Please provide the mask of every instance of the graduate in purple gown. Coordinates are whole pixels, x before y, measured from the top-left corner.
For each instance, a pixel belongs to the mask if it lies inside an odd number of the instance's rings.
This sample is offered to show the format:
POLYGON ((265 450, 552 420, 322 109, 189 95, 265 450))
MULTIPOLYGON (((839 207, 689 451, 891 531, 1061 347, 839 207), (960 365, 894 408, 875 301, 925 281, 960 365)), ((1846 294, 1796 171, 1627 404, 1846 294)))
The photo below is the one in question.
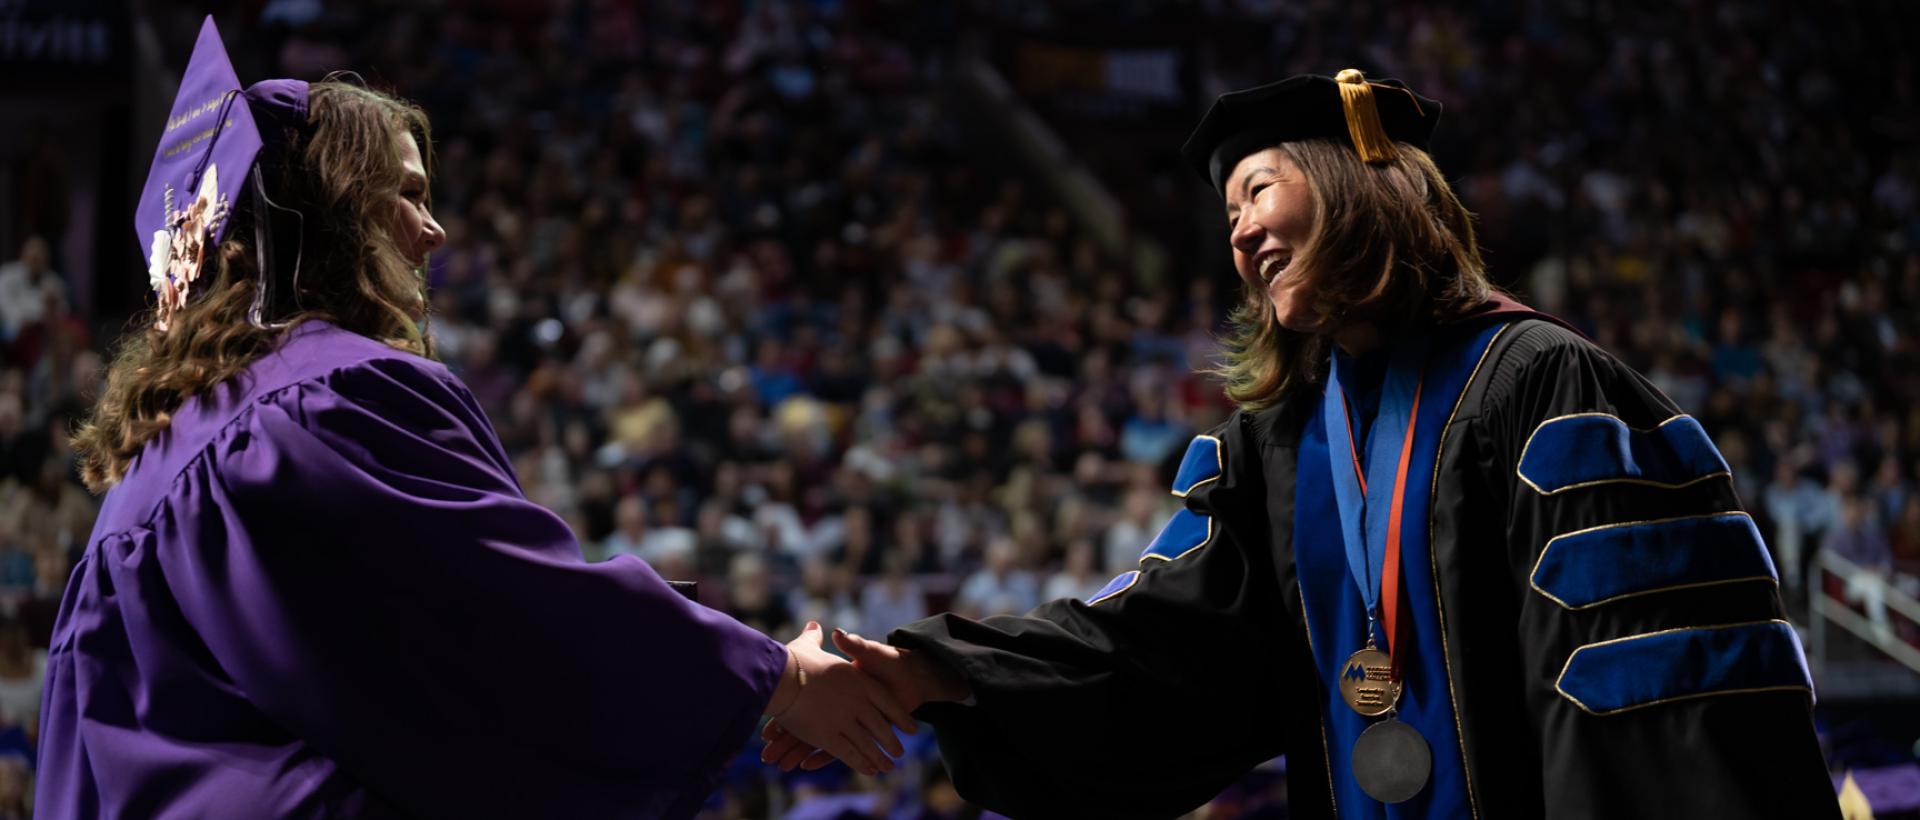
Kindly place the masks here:
POLYGON ((51 645, 43 707, 37 811, 45 817, 286 817, 333 816, 676 817, 694 814, 765 713, 873 773, 900 749, 890 727, 913 725, 876 684, 821 648, 817 625, 786 646, 684 598, 635 557, 588 565, 566 524, 525 497, 491 425, 466 387, 434 358, 418 324, 425 306, 418 269, 445 237, 428 210, 427 123, 418 108, 350 82, 267 81, 242 90, 208 18, 163 134, 135 221, 158 304, 122 341, 103 397, 76 439, 88 484, 107 493, 96 529, 68 584, 51 645))

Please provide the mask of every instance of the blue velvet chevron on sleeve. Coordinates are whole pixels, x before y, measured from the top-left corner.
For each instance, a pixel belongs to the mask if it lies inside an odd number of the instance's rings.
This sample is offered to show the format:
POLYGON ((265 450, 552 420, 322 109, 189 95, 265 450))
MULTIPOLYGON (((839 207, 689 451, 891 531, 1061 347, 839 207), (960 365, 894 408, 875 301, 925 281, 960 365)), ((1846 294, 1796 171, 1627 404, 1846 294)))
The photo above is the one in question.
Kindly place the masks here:
POLYGON ((1213 530, 1212 517, 1195 513, 1187 509, 1181 509, 1175 513, 1142 554, 1141 560, 1175 560, 1206 544, 1211 538, 1213 530))
MULTIPOLYGON (((1177 510, 1141 554, 1139 561, 1174 561, 1208 544, 1214 537, 1215 523, 1210 514, 1195 511, 1193 507, 1206 508, 1204 501, 1196 497, 1188 501, 1188 507, 1177 510)), ((1194 438, 1184 454, 1172 483, 1171 492, 1175 497, 1186 499, 1195 491, 1222 478, 1225 468, 1225 455, 1221 439, 1212 435, 1199 435, 1194 438)), ((1114 578, 1087 602, 1091 604, 1112 598, 1133 587, 1141 578, 1140 570, 1130 570, 1114 578)))
POLYGON ((1185 498, 1196 488, 1204 484, 1218 479, 1224 472, 1224 457, 1219 439, 1210 435, 1199 435, 1192 441, 1184 455, 1173 482, 1172 492, 1177 497, 1185 498))
POLYGON ((1674 629, 1599 642, 1579 647, 1569 658, 1555 687, 1563 696, 1590 714, 1605 715, 1686 699, 1728 694, 1768 691, 1805 691, 1811 696, 1812 684, 1799 638, 1787 621, 1772 620, 1721 626, 1674 629))
POLYGON ((1741 511, 1599 526, 1554 537, 1544 548, 1531 575, 1532 588, 1567 609, 1583 609, 1630 596, 1741 581, 1778 581, 1774 565, 1751 517, 1741 511))
POLYGON ((1632 430, 1618 417, 1604 413, 1580 413, 1548 419, 1537 427, 1524 445, 1518 467, 1519 478, 1541 495, 1551 495, 1578 488, 1613 482, 1637 483, 1665 487, 1679 487, 1730 474, 1730 469, 1697 420, 1685 415, 1674 416, 1651 430, 1632 430))
POLYGON ((1129 570, 1109 581, 1106 585, 1087 600, 1087 604, 1094 604, 1120 594, 1137 582, 1140 574, 1138 570, 1129 570))

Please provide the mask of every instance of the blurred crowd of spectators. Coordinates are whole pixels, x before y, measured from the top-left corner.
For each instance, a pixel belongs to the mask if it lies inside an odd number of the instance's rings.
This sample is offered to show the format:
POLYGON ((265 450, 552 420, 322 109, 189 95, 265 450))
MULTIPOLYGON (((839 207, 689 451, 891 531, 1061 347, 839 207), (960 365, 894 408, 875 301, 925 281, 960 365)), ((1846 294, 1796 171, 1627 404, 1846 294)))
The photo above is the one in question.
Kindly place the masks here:
MULTIPOLYGON (((1018 22, 922 2, 574 2, 435 5, 266 3, 257 37, 228 37, 254 76, 314 76, 347 65, 421 103, 432 117, 438 154, 433 206, 450 239, 431 264, 434 342, 494 419, 529 495, 568 520, 591 559, 637 554, 671 579, 700 579, 703 599, 784 640, 810 619, 875 636, 929 612, 1018 613, 1047 598, 1084 596, 1130 565, 1174 507, 1167 480, 1187 441, 1231 412, 1202 367, 1238 288, 1221 257, 1176 261, 1171 285, 1144 286, 1018 168, 984 151, 944 96, 958 18, 1016 35, 1086 11, 1081 3, 1022 4, 1018 22)), ((1833 549, 1864 569, 1833 591, 1873 606, 1888 584, 1920 590, 1920 401, 1920 174, 1914 57, 1877 46, 1873 23, 1774 3, 1686 3, 1615 17, 1601 4, 1542 1, 1519 17, 1362 3, 1206 4, 1190 8, 1215 29, 1262 33, 1202 40, 1191 54, 1206 93, 1360 62, 1448 104, 1435 152, 1482 223, 1491 267, 1527 299, 1578 324, 1706 423, 1732 465, 1741 496, 1765 525, 1790 597, 1802 600, 1815 550, 1833 549)), ((93 502, 76 483, 63 433, 99 377, 100 350, 71 310, 44 241, 30 240, 0 282, 0 793, 14 756, 7 732, 31 734, 41 654, 30 649, 89 530, 93 502)), ((955 816, 965 813, 937 766, 910 766, 882 784, 843 771, 778 779, 745 757, 714 806, 724 816, 955 816)), ((184 15, 155 21, 183 45, 198 22, 184 15)), ((1218 211, 1203 185, 1184 183, 1195 207, 1218 211)), ((1236 798, 1236 812, 1265 804, 1257 785, 1236 798)))
POLYGON ((86 544, 98 503, 78 482, 66 431, 85 410, 84 401, 101 377, 101 354, 94 348, 87 326, 70 309, 65 278, 53 267, 52 251, 45 237, 33 236, 22 243, 17 255, 0 264, 0 820, 26 817, 30 812, 31 776, 48 634, 72 561, 86 544))

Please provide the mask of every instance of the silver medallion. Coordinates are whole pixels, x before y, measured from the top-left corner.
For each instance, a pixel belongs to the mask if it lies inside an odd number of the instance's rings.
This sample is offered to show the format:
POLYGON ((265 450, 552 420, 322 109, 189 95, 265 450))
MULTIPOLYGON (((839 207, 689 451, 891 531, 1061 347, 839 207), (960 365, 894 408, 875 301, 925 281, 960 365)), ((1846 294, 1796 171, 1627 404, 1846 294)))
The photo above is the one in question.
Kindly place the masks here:
POLYGON ((1364 792, 1375 799, 1388 804, 1404 802, 1422 791, 1431 776, 1432 756, 1428 743, 1418 731, 1404 722, 1390 718, 1368 727, 1356 741, 1352 754, 1352 769, 1356 780, 1364 792))

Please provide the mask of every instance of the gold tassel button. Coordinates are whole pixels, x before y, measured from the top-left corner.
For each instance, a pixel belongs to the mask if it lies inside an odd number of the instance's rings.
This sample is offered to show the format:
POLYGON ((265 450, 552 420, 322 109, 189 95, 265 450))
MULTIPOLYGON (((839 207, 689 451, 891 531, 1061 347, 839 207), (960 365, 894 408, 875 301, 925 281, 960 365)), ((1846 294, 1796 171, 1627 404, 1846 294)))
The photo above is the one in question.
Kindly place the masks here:
POLYGON ((1345 118, 1351 139, 1361 159, 1368 163, 1380 163, 1392 161, 1397 156, 1394 144, 1386 134, 1380 118, 1372 87, 1360 70, 1349 68, 1339 72, 1335 78, 1339 85, 1345 118))

